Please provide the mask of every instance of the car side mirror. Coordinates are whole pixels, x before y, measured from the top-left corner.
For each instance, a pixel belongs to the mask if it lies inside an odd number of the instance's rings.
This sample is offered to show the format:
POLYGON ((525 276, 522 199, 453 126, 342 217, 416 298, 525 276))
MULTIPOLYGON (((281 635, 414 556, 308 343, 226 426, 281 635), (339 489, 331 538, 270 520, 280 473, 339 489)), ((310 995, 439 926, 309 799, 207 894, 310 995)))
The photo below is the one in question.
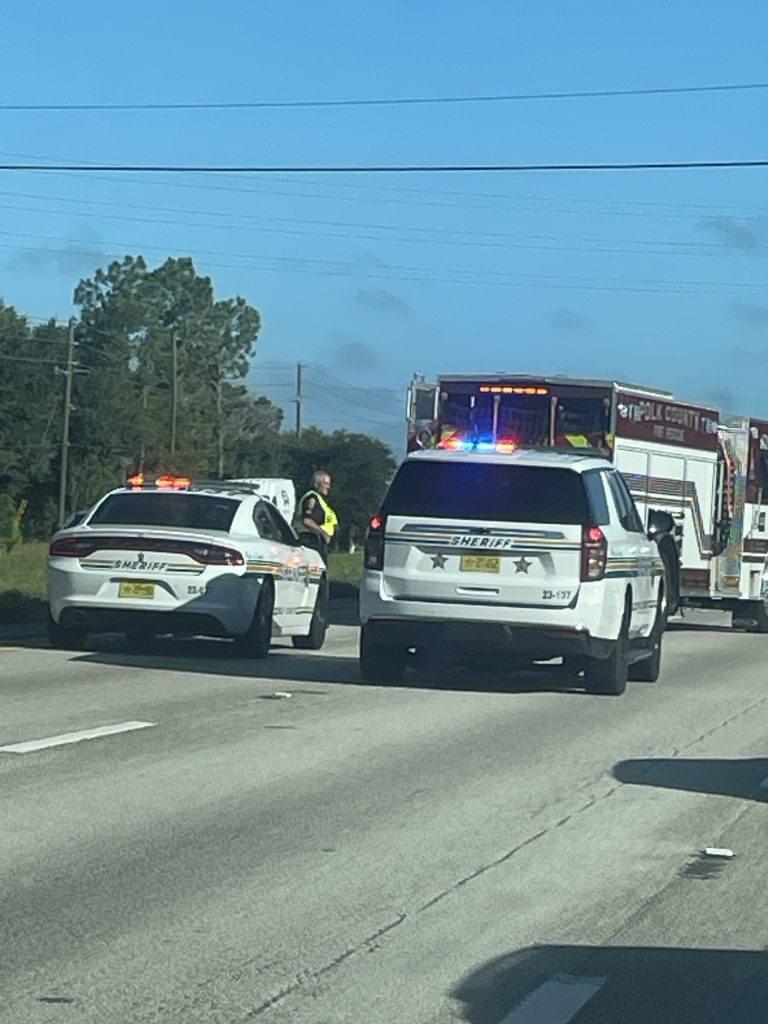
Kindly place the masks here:
POLYGON ((648 537, 653 540, 657 539, 661 534, 674 534, 675 526, 675 521, 673 516, 669 513, 665 511, 657 509, 651 509, 649 513, 648 522, 648 537))

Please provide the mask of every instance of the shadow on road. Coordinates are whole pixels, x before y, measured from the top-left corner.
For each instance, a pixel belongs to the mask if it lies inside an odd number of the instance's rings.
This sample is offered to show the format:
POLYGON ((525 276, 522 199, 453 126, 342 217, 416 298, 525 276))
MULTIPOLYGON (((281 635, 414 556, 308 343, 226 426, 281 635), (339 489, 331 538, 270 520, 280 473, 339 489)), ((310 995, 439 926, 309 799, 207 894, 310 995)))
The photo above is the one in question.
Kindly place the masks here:
MULTIPOLYGON (((148 642, 141 654, 127 652, 119 635, 92 636, 90 651, 72 655, 73 660, 89 664, 123 665, 135 668, 199 673, 226 677, 259 678, 289 682, 378 686, 361 680, 357 655, 335 656, 330 645, 323 652, 309 654, 294 650, 284 641, 276 643, 266 660, 249 660, 236 657, 230 642, 213 640, 160 638, 148 642)), ((583 695, 583 686, 559 665, 530 665, 516 671, 493 662, 465 668, 458 666, 442 671, 426 671, 415 667, 408 670, 404 679, 397 687, 461 692, 552 693, 583 695)))
POLYGON ((768 758, 730 759, 704 759, 659 758, 655 759, 636 759, 619 762, 614 766, 613 776, 622 783, 728 796, 768 803, 768 789, 760 789, 760 783, 768 777, 768 758))
POLYGON ((491 960, 469 974, 449 993, 458 1004, 457 1017, 472 1024, 500 1024, 514 1008, 527 999, 526 1009, 520 1013, 520 1021, 574 1020, 581 1024, 756 1024, 768 1017, 768 955, 762 951, 652 947, 537 946, 491 960))

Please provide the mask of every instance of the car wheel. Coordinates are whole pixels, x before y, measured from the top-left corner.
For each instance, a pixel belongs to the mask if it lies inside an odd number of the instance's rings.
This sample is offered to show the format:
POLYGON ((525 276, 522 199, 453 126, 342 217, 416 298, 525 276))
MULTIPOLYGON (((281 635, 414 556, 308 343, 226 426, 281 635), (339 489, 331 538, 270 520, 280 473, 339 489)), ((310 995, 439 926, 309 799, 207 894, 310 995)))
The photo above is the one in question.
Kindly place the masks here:
POLYGON ((77 650, 82 649, 85 645, 87 637, 87 631, 80 629, 69 629, 61 626, 49 618, 48 623, 48 636, 50 644, 53 648, 65 650, 77 650))
POLYGON ((363 679, 367 682, 385 684, 400 682, 404 675, 407 663, 407 651, 403 648, 389 647, 380 643, 376 643, 369 626, 364 625, 361 629, 360 638, 360 668, 363 679))
POLYGON ((625 692, 628 676, 628 655, 627 651, 630 614, 630 606, 627 600, 619 636, 612 644, 609 656, 604 659, 590 659, 586 669, 586 689, 589 694, 619 696, 625 692))
POLYGON ((258 659, 265 659, 269 652, 272 638, 274 599, 274 593, 271 583, 262 586, 249 630, 245 635, 236 638, 234 643, 236 654, 240 657, 258 659))
POLYGON ((657 608, 656 616, 650 638, 652 652, 650 656, 629 666, 628 677, 631 681, 656 682, 661 674, 662 644, 664 628, 664 607, 663 600, 660 596, 660 602, 657 608))
POLYGON ((320 584, 314 611, 311 620, 309 634, 302 636, 293 636, 292 641, 294 648, 302 650, 320 650, 325 642, 328 626, 328 604, 329 600, 327 579, 323 579, 320 584))

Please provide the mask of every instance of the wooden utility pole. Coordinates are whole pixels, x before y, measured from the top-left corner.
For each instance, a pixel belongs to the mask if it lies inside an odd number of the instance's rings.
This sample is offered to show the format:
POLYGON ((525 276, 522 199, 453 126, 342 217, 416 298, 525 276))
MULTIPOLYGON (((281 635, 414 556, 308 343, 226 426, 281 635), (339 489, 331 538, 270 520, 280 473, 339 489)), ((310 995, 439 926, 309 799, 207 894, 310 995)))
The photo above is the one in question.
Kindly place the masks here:
POLYGON ((303 398, 303 365, 298 362, 296 370, 296 397, 295 401, 296 407, 296 423, 295 428, 296 436, 299 436, 302 428, 303 398))
POLYGON ((73 381, 75 369, 74 362, 75 340, 75 318, 70 318, 68 329, 67 351, 65 377, 65 392, 62 431, 60 465, 58 513, 58 519, 59 525, 63 522, 66 516, 68 475, 70 418, 72 398, 73 381))
POLYGON ((220 365, 217 369, 216 391, 217 427, 217 478, 220 480, 224 479, 224 432, 223 409, 223 377, 220 365))
POLYGON ((171 330, 172 354, 171 406, 171 430, 170 451, 171 461, 175 458, 177 443, 178 392, 178 350, 176 330, 171 330))

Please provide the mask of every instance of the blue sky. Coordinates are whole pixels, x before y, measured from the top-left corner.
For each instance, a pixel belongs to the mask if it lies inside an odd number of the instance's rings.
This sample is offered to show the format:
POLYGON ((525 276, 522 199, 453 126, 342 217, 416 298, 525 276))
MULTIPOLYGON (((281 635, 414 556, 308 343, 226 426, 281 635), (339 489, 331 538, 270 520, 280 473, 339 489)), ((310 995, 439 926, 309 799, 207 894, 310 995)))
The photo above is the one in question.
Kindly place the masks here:
MULTIPOLYGON (((326 427, 342 425, 399 439, 402 392, 412 372, 542 371, 586 375, 615 374, 748 412, 768 414, 768 293, 768 170, 663 173, 278 177, 178 177, 0 173, 0 296, 27 314, 68 316, 75 282, 111 258, 141 251, 154 263, 169 255, 191 254, 222 296, 241 293, 262 311, 264 324, 253 379, 281 403, 291 398, 292 363, 307 362, 307 417, 326 427), (355 389, 373 385, 378 390, 367 398, 355 389)), ((290 100, 596 90, 763 81, 768 47, 768 7, 760 0, 577 4, 491 0, 451 5, 423 0, 378 3, 174 2, 104 6, 85 0, 70 5, 29 1, 5 21, 0 50, 0 93, 5 103, 290 100)), ((103 162, 318 163, 550 162, 663 159, 756 158, 768 156, 768 91, 761 92, 448 106, 224 112, 0 113, 0 158, 103 162)))

